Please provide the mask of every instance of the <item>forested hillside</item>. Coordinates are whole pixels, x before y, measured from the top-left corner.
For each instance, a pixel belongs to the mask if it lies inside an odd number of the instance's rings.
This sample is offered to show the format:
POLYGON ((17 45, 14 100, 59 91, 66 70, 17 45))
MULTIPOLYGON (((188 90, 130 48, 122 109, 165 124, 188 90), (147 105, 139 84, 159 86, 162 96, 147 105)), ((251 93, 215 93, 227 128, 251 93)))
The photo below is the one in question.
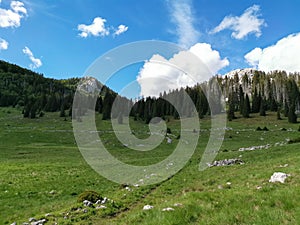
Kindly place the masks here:
POLYGON ((150 98, 142 99, 135 104, 134 109, 134 115, 143 119, 148 123, 153 117, 160 116, 164 116, 168 115, 178 117, 178 113, 173 106, 163 99, 173 99, 176 104, 182 108, 182 115, 188 116, 192 113, 185 105, 186 102, 183 96, 184 92, 188 93, 195 105, 200 118, 210 114, 210 110, 214 109, 214 114, 222 112, 222 107, 212 107, 208 102, 207 97, 210 96, 210 103, 216 103, 215 106, 222 105, 222 95, 226 102, 226 109, 229 120, 235 119, 237 114, 245 118, 249 118, 252 113, 260 113, 261 116, 267 116, 266 111, 275 111, 279 120, 282 115, 288 118, 289 122, 294 123, 298 122, 296 113, 300 110, 300 94, 299 90, 300 84, 300 73, 287 74, 285 71, 274 71, 270 73, 248 69, 243 70, 238 70, 234 73, 222 76, 215 76, 207 82, 192 87, 188 87, 170 91, 169 93, 164 92, 157 98, 150 98))
MULTIPOLYGON (((27 69, 22 68, 16 65, 5 62, 0 60, 0 107, 5 107, 9 106, 13 107, 20 108, 25 117, 34 118, 41 116, 46 112, 60 112, 61 117, 67 116, 65 110, 69 110, 68 115, 72 115, 72 105, 75 91, 78 85, 81 84, 81 88, 88 88, 89 83, 85 79, 75 78, 60 80, 46 78, 41 74, 36 73, 27 69)), ((97 88, 101 88, 101 93, 98 98, 97 105, 97 110, 102 112, 99 108, 102 104, 103 93, 113 93, 110 89, 97 82, 97 88)))
POLYGON ((88 108, 92 109, 90 102, 96 102, 94 110, 102 114, 103 119, 107 119, 119 117, 121 122, 124 111, 125 112, 132 108, 130 115, 147 123, 154 117, 159 117, 172 116, 179 119, 179 115, 178 109, 182 109, 180 115, 189 116, 193 113, 191 108, 186 105, 187 103, 185 93, 189 95, 195 106, 200 119, 212 113, 212 109, 214 114, 221 113, 226 108, 229 120, 235 119, 238 115, 247 118, 251 117, 251 113, 258 113, 262 116, 266 116, 268 111, 272 111, 277 112, 278 120, 283 116, 288 117, 289 122, 293 123, 297 123, 297 113, 300 108, 300 73, 287 74, 285 71, 276 71, 268 73, 250 69, 240 70, 235 71, 223 76, 215 76, 208 81, 197 85, 193 87, 188 87, 161 93, 159 97, 151 97, 143 98, 136 102, 134 102, 118 95, 107 87, 101 84, 93 78, 58 80, 46 78, 42 75, 6 62, 0 60, 0 107, 10 106, 20 108, 25 117, 34 118, 38 116, 42 116, 45 112, 60 112, 60 116, 64 117, 68 115, 72 116, 72 107, 74 95, 78 84, 81 91, 78 99, 82 105, 78 105, 78 100, 74 106, 73 118, 80 118, 88 108), (119 103, 116 112, 112 112, 111 108, 116 98, 119 103), (225 108, 219 107, 223 104, 227 104, 225 108), (226 99, 226 101, 222 103, 222 99, 226 99), (84 97, 83 101, 79 100, 84 97), (172 104, 168 101, 175 102, 172 104), (68 109, 68 113, 64 112, 68 109))

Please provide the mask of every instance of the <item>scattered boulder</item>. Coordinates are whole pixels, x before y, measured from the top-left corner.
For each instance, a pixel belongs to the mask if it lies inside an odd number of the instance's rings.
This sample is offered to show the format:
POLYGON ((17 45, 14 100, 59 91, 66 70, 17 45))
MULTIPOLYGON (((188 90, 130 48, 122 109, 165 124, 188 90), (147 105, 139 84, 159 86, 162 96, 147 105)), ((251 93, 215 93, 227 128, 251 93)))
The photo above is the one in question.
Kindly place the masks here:
POLYGON ((165 138, 167 138, 167 142, 168 144, 172 144, 172 139, 168 137, 165 138))
POLYGON ((210 163, 206 164, 210 167, 217 166, 225 166, 237 164, 241 164, 240 165, 244 164, 244 161, 240 159, 235 158, 233 159, 227 159, 216 161, 214 161, 211 165, 210 163))
POLYGON ((149 205, 145 205, 143 208, 143 210, 149 210, 155 208, 153 206, 149 205))
POLYGON ((291 175, 281 172, 274 172, 269 181, 269 182, 273 183, 277 182, 284 183, 286 178, 290 176, 291 175))

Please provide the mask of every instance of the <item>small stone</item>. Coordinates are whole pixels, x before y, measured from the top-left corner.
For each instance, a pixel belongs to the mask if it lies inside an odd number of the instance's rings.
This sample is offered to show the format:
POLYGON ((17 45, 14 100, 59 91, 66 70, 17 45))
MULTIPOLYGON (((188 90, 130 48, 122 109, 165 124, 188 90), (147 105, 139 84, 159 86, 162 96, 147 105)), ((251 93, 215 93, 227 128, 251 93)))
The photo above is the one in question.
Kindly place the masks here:
POLYGON ((52 195, 57 193, 56 192, 55 190, 54 190, 52 190, 48 193, 52 195))
POLYGON ((18 225, 16 224, 18 223, 14 222, 10 225, 18 225))
POLYGON ((88 209, 86 208, 82 210, 83 213, 87 213, 88 211, 88 209))
POLYGON ((169 207, 162 209, 162 211, 174 211, 174 209, 170 207, 169 207))
POLYGON ((87 200, 84 200, 83 202, 84 206, 88 207, 92 207, 93 205, 93 203, 87 200))
POLYGON ((256 186, 257 191, 258 190, 262 189, 262 186, 256 186))
POLYGON ((183 204, 179 203, 175 203, 174 206, 177 207, 183 206, 183 204))
POLYGON ((103 197, 105 198, 101 201, 101 204, 105 204, 107 201, 108 200, 107 197, 103 197))
POLYGON ((30 218, 29 220, 30 224, 32 222, 38 221, 34 218, 30 218))
POLYGON ((97 206, 96 209, 106 209, 107 207, 103 205, 99 205, 101 206, 97 206))
POLYGON ((143 210, 149 210, 155 208, 153 206, 149 205, 145 205, 143 208, 143 210))
POLYGON ((126 189, 124 190, 131 191, 131 187, 130 189, 128 186, 124 188, 126 189))
POLYGON ((97 200, 95 204, 98 205, 100 205, 102 201, 101 200, 97 200))

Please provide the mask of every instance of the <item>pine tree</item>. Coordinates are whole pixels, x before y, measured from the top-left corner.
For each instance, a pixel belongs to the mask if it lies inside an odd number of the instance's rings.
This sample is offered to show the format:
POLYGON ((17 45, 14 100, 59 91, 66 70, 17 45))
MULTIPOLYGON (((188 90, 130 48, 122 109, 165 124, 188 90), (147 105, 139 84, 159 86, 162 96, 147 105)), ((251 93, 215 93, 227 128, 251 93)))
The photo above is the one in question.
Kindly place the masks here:
POLYGON ((240 100, 239 104, 240 114, 243 115, 244 115, 244 112, 243 112, 245 105, 245 101, 244 94, 241 84, 239 87, 239 100, 240 100))
POLYGON ((243 114, 242 114, 244 118, 249 118, 250 116, 250 103, 249 98, 247 93, 244 101, 243 110, 243 114))
POLYGON ((263 98, 261 99, 260 110, 260 116, 266 116, 265 103, 265 99, 263 98))
POLYGON ((232 92, 230 95, 229 93, 228 104, 228 112, 227 110, 228 120, 230 121, 234 119, 236 119, 234 112, 235 110, 233 95, 232 92))
POLYGON ((252 113, 258 113, 260 110, 260 106, 261 98, 259 94, 258 96, 257 90, 256 86, 255 88, 254 86, 254 91, 252 101, 252 113))

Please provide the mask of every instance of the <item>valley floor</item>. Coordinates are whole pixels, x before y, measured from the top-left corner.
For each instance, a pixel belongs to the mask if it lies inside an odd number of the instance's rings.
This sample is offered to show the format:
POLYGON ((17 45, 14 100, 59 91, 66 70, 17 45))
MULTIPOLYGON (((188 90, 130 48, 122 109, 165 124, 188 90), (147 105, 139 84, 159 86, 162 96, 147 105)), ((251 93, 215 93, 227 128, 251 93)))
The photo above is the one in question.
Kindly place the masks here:
MULTIPOLYGON (((183 169, 168 180, 155 185, 134 187, 114 183, 102 177, 89 167, 78 150, 73 134, 71 118, 60 118, 58 113, 46 113, 44 117, 35 119, 23 119, 19 110, 11 108, 0 108, 0 224, 10 224, 16 221, 19 225, 33 217, 37 219, 46 218, 50 224, 179 224, 300 224, 300 174, 300 146, 299 142, 288 144, 288 140, 295 140, 300 137, 299 124, 289 124, 286 118, 277 121, 276 113, 270 113, 265 117, 254 115, 248 119, 239 118, 227 123, 224 141, 215 160, 232 159, 240 159, 244 164, 227 166, 211 167, 199 172, 199 164, 209 136, 210 120, 206 118, 200 121, 201 126, 200 137, 195 153, 183 169), (115 201, 106 205, 106 209, 89 208, 77 201, 78 195, 87 190, 92 190, 115 201), (273 172, 282 172, 290 174, 285 183, 268 183, 273 172), (262 145, 262 149, 239 151, 262 145), (153 206, 152 210, 142 210, 145 205, 153 206), (264 131, 257 131, 257 127, 268 128, 264 131), (162 211, 168 207, 175 210, 169 211, 162 211)), ((112 155, 126 163, 134 165, 148 165, 162 160, 172 153, 178 142, 177 138, 172 138, 173 142, 169 144, 165 141, 154 150, 141 153, 129 149, 117 140, 108 121, 102 121, 100 115, 97 118, 97 127, 100 131, 100 138, 112 155)), ((148 126, 140 121, 131 121, 131 127, 137 137, 147 138, 148 126)), ((173 137, 180 135, 180 123, 171 119, 166 125, 171 129, 173 137)))

